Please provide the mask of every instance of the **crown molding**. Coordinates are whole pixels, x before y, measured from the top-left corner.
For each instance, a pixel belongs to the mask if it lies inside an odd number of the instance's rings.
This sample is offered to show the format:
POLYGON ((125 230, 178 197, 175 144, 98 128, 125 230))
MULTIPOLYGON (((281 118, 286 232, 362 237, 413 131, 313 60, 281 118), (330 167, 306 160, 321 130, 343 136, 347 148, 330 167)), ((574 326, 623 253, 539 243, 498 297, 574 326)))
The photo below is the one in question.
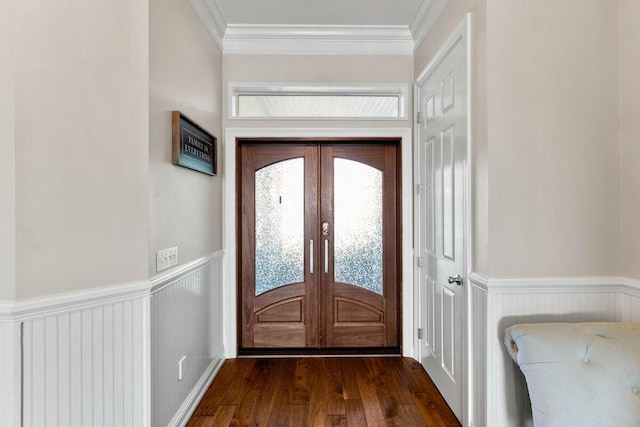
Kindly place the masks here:
POLYGON ((325 25, 244 25, 228 24, 223 41, 223 54, 304 55, 413 55, 413 40, 408 26, 347 26, 325 25))
POLYGON ((448 0, 423 0, 409 26, 315 25, 260 25, 228 24, 216 0, 191 0, 192 5, 221 51, 226 54, 302 55, 412 55, 422 42, 446 5, 448 0))
POLYGON ((196 11, 204 25, 211 35, 220 50, 223 51, 223 40, 227 28, 227 24, 221 11, 216 1, 217 0, 191 0, 192 5, 196 11))
POLYGON ((449 0, 423 0, 420 5, 409 26, 414 42, 414 52, 419 47, 437 20, 448 1, 449 0))

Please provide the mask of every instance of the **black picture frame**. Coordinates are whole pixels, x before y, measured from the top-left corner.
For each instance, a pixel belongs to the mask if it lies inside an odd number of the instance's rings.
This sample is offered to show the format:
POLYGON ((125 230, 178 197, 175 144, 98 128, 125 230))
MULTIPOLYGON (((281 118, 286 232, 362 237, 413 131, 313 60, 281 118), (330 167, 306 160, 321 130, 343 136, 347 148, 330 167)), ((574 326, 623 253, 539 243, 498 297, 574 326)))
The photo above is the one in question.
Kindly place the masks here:
POLYGON ((212 176, 217 176, 217 138, 204 129, 179 111, 172 111, 172 163, 187 168, 212 176))

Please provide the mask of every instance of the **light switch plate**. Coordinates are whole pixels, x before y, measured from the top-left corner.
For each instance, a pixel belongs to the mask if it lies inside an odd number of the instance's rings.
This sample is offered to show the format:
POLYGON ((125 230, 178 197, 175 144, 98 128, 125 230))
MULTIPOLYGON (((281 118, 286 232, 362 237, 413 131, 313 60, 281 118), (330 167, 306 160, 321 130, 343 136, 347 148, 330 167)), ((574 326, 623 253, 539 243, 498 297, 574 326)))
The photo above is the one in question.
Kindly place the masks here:
POLYGON ((172 248, 165 249, 157 252, 157 266, 156 271, 159 272, 174 266, 178 264, 178 247, 174 247, 172 248))
POLYGON ((179 361, 178 364, 178 381, 181 381, 183 378, 184 371, 185 367, 185 363, 184 363, 187 357, 185 354, 179 361))

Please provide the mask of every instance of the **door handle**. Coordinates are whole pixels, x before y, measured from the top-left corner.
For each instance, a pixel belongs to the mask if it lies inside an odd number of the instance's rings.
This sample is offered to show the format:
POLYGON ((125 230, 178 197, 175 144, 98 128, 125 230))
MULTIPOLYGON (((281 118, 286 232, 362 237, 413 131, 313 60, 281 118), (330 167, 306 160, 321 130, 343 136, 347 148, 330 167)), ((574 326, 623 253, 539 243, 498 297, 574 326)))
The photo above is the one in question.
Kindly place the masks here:
POLYGON ((449 285, 450 284, 456 283, 458 286, 462 286, 463 282, 463 280, 462 278, 459 274, 455 276, 449 276, 448 281, 449 285))
POLYGON ((327 273, 329 272, 329 243, 328 239, 325 239, 324 243, 324 272, 327 273))
POLYGON ((310 274, 314 274, 314 240, 310 238, 309 249, 309 268, 310 274))

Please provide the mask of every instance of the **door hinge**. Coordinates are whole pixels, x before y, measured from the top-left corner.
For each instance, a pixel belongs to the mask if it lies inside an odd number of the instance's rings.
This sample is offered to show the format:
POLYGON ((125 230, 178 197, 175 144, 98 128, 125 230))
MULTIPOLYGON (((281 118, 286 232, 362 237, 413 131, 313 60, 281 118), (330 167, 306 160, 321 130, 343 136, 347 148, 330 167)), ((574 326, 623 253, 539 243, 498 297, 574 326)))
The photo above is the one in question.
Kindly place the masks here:
POLYGON ((422 268, 424 264, 423 257, 416 257, 416 264, 418 268, 422 268))
POLYGON ((422 328, 418 328, 418 339, 423 339, 424 337, 424 332, 422 328))
POLYGON ((417 123, 421 123, 422 121, 422 117, 421 112, 417 112, 416 117, 416 119, 417 123))
POLYGON ((416 195, 420 195, 422 191, 422 184, 416 184, 415 187, 416 195))

